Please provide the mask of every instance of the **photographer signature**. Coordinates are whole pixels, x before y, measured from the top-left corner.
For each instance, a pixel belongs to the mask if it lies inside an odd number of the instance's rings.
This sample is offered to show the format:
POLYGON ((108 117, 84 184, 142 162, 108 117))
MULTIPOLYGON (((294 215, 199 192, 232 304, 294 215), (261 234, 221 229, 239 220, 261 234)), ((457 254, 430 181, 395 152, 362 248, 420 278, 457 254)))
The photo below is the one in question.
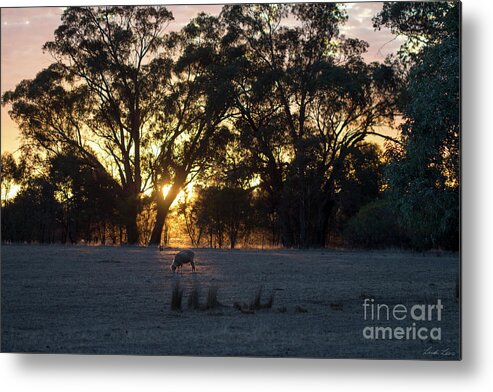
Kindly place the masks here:
POLYGON ((436 349, 435 349, 430 346, 423 352, 423 355, 436 356, 455 356, 456 354, 454 350, 453 352, 450 348, 436 349))

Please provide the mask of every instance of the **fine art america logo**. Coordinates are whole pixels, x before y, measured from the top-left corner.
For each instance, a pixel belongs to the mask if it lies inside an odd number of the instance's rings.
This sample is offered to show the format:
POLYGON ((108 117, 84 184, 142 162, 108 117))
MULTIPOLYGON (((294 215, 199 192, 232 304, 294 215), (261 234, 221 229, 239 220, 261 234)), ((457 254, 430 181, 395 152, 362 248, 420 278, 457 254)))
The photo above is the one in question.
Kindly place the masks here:
POLYGON ((365 298, 363 302, 363 319, 368 323, 363 329, 363 338, 370 340, 421 340, 425 341, 429 339, 435 341, 441 341, 441 327, 439 326, 442 319, 442 312, 444 308, 441 299, 437 300, 436 304, 416 304, 411 306, 407 306, 403 304, 389 305, 382 303, 375 303, 375 299, 365 298), (385 324, 390 323, 391 326, 385 324))

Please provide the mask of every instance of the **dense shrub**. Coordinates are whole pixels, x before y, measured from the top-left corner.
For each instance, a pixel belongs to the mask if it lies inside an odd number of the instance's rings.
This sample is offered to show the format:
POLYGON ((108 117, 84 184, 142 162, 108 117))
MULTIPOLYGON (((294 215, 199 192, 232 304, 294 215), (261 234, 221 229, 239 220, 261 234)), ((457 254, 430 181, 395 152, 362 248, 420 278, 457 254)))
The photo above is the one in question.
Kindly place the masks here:
POLYGON ((399 224, 397 218, 388 201, 384 200, 376 200, 362 207, 358 213, 347 222, 344 228, 344 239, 349 246, 367 248, 379 248, 401 246, 408 246, 408 241, 399 224))

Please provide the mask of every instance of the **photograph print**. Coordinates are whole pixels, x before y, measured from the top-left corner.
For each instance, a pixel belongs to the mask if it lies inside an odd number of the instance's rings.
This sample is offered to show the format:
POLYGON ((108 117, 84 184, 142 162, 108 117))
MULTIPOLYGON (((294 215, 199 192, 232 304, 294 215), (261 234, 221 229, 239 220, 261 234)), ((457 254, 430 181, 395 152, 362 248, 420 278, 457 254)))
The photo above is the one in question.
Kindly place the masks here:
POLYGON ((453 360, 461 360, 460 156, 461 96, 461 3, 457 1, 401 2, 229 4, 33 7, 1 8, 1 352, 10 353, 89 354, 453 360))

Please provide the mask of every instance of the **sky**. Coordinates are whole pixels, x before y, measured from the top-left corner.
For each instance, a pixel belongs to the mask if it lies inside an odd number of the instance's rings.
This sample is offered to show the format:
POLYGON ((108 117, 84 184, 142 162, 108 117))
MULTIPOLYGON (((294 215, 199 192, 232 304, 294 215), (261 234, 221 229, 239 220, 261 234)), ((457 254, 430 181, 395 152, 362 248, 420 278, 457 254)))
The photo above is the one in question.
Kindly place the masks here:
MULTIPOLYGON (((63 12, 64 7, 27 7, 23 8, 1 8, 1 94, 14 88, 21 80, 34 78, 37 73, 52 63, 54 59, 47 53, 43 53, 42 47, 45 42, 52 40, 53 33, 60 23, 60 18, 63 12)), ((397 50, 401 42, 392 35, 389 30, 374 31, 371 19, 382 7, 382 3, 378 2, 346 3, 349 20, 341 30, 346 36, 365 40, 370 44, 369 49, 365 56, 367 61, 383 61, 387 55, 397 50)), ((203 5, 175 5, 166 7, 173 13, 175 20, 170 24, 169 29, 176 30, 183 26, 194 16, 199 12, 218 14, 222 5, 203 5)), ((1 151, 15 152, 20 144, 18 128, 8 115, 9 107, 1 107, 1 151)))

